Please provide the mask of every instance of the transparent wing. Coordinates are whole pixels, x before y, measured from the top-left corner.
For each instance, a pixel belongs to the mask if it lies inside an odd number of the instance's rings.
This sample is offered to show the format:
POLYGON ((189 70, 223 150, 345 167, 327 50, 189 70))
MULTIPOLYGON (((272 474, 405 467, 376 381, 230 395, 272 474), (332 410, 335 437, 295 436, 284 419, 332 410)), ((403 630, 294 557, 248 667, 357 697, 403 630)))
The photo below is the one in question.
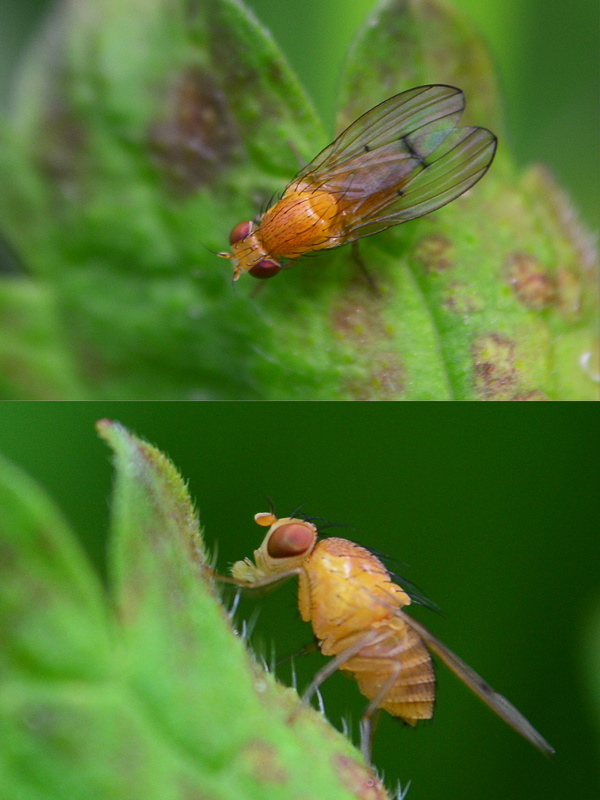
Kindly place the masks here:
POLYGON ((363 115, 300 172, 292 184, 303 182, 316 190, 324 190, 338 197, 338 207, 344 219, 344 237, 347 242, 370 235, 396 224, 421 216, 441 207, 462 194, 482 177, 493 160, 497 138, 487 129, 472 127, 456 128, 464 107, 464 95, 454 87, 435 85, 416 88, 391 98, 363 115))
MULTIPOLYGON (((321 177, 329 177, 338 172, 343 173, 355 159, 362 157, 369 151, 373 151, 394 143, 405 137, 419 138, 419 131, 426 129, 431 133, 430 147, 435 149, 450 131, 455 128, 464 108, 465 102, 463 93, 458 88, 442 85, 429 85, 415 88, 389 98, 360 117, 343 132, 296 176, 296 180, 307 179, 318 184, 321 177)), ((410 151, 405 149, 409 156, 410 151)))
MULTIPOLYGON (((404 176, 388 190, 357 198, 351 204, 351 212, 348 216, 347 242, 370 235, 396 224, 422 216, 442 207, 458 197, 480 180, 490 166, 496 150, 496 137, 485 128, 457 128, 448 135, 441 147, 432 154, 428 162, 415 165, 409 175, 404 176)), ((391 175, 389 179, 394 180, 395 175, 391 175)))
POLYGON ((555 752, 548 742, 539 734, 522 714, 504 697, 498 693, 470 667, 450 650, 420 623, 399 609, 394 612, 399 617, 421 637, 426 644, 448 667, 463 682, 504 721, 541 751, 545 756, 552 757, 555 752))

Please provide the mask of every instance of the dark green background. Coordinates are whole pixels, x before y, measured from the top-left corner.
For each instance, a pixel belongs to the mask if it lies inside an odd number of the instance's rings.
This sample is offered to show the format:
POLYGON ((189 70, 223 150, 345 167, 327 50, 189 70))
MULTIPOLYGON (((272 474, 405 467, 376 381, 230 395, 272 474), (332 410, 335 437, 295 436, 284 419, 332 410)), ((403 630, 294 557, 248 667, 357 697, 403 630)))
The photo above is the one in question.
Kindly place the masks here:
MULTIPOLYGON (((409 800, 436 798, 538 800, 597 798, 598 729, 598 674, 591 676, 600 638, 600 559, 598 505, 598 432, 596 408, 524 404, 517 406, 406 406, 368 404, 5 404, 0 407, 0 450, 35 476, 60 503, 98 567, 103 570, 111 475, 108 450, 96 437, 92 423, 102 416, 116 418, 169 454, 190 484, 210 546, 218 545, 220 570, 257 547, 264 532, 252 522, 253 513, 267 509, 266 495, 272 497, 281 516, 303 503, 307 512, 354 525, 356 530, 338 532, 401 560, 400 569, 445 611, 442 617, 420 608, 417 613, 441 638, 520 708, 558 750, 555 763, 548 761, 495 717, 440 666, 438 704, 434 721, 410 730, 386 716, 381 724, 373 758, 391 782, 413 780, 409 800)), ((259 606, 258 640, 275 643, 278 656, 292 653, 310 640, 310 631, 299 619, 291 584, 265 599, 244 599, 242 614, 247 617, 259 606)), ((336 726, 348 710, 356 723, 364 704, 353 682, 335 675, 323 690, 328 716, 336 726)), ((313 654, 297 661, 302 686, 322 661, 313 654)), ((280 678, 289 682, 289 667, 281 667, 280 678)))
MULTIPOLYGON (((497 65, 505 99, 509 136, 500 143, 512 147, 519 165, 541 160, 552 168, 563 186, 571 193, 588 225, 597 231, 600 214, 600 124, 598 112, 599 80, 598 46, 599 24, 597 3, 590 0, 567 3, 562 0, 454 0, 454 4, 475 21, 489 45, 497 65)), ((314 100, 319 111, 333 132, 336 82, 348 46, 358 27, 375 4, 374 0, 267 0, 247 0, 247 4, 272 32, 314 100)), ((52 0, 0 0, 0 99, 8 100, 10 78, 15 72, 15 61, 43 10, 57 4, 52 0)))

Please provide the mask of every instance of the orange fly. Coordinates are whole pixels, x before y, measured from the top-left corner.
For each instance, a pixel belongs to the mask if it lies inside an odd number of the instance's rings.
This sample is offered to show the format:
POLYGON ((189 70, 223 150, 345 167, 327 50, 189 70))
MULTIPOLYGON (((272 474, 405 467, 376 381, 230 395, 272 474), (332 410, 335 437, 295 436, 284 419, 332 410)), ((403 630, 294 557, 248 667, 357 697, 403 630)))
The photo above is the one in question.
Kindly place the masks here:
POLYGON ((438 209, 460 196, 483 176, 493 160, 497 139, 487 128, 457 126, 466 102, 460 89, 444 85, 430 85, 415 88, 392 97, 372 109, 358 119, 295 176, 279 200, 256 221, 244 221, 235 226, 230 235, 231 252, 220 252, 219 256, 233 260, 235 281, 245 271, 257 278, 271 278, 287 264, 307 253, 338 247, 438 209))
POLYGON ((410 725, 433 716, 435 696, 435 676, 429 650, 438 656, 468 687, 500 717, 547 756, 553 756, 554 750, 513 705, 489 686, 485 681, 423 626, 401 610, 412 602, 409 594, 393 581, 384 564, 368 550, 346 539, 332 537, 319 540, 316 526, 311 521, 295 518, 278 518, 272 513, 260 513, 254 517, 258 524, 269 529, 261 546, 254 554, 255 560, 237 561, 232 568, 233 583, 250 588, 259 588, 297 575, 299 608, 303 621, 310 622, 322 653, 333 658, 314 678, 303 696, 307 702, 327 677, 338 669, 348 672, 357 681, 360 692, 370 700, 361 722, 361 746, 366 762, 370 761, 373 717, 381 708, 410 725))

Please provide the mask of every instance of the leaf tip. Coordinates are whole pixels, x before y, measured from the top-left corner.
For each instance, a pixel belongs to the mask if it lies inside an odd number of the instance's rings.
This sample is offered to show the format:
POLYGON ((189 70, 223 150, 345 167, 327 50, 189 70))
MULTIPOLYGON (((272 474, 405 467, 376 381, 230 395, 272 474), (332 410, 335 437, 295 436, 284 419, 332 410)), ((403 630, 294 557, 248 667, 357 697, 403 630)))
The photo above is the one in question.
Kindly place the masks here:
POLYGON ((102 418, 95 423, 95 427, 99 436, 110 445, 112 445, 117 434, 126 432, 126 430, 122 424, 116 421, 106 418, 102 418))

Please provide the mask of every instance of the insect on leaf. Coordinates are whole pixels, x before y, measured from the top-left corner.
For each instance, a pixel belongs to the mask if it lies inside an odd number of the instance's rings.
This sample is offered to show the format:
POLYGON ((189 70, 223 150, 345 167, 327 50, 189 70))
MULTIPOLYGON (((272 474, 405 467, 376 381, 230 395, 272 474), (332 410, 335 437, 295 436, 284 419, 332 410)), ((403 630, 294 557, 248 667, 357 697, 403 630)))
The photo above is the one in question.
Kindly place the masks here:
POLYGON ((340 246, 435 210, 461 195, 482 177, 493 160, 497 139, 488 129, 472 127, 456 128, 465 104, 464 95, 459 89, 443 85, 420 86, 390 98, 361 116, 297 175, 280 198, 257 222, 242 222, 235 226, 230 237, 233 252, 218 254, 234 261, 234 280, 245 270, 258 279, 272 277, 283 267, 282 259, 294 259, 308 253, 340 246))

